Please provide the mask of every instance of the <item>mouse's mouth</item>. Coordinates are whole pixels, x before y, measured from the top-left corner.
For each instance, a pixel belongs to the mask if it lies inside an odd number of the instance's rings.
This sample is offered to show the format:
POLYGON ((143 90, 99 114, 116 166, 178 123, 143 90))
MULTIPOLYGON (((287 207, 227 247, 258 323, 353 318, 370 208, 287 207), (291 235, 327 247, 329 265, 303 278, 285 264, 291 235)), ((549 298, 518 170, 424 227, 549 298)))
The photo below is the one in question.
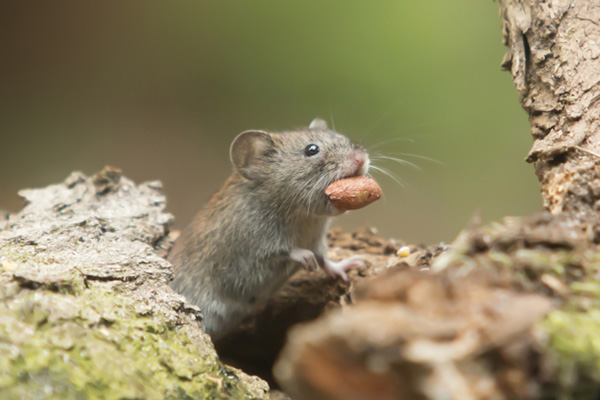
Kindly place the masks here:
POLYGON ((336 181, 339 180, 351 178, 363 176, 369 177, 369 175, 360 171, 356 171, 356 172, 341 176, 340 178, 336 179, 336 181))
POLYGON ((370 164, 370 160, 368 156, 357 165, 355 162, 350 168, 350 172, 341 176, 338 180, 343 179, 362 176, 370 177, 368 174, 370 164))

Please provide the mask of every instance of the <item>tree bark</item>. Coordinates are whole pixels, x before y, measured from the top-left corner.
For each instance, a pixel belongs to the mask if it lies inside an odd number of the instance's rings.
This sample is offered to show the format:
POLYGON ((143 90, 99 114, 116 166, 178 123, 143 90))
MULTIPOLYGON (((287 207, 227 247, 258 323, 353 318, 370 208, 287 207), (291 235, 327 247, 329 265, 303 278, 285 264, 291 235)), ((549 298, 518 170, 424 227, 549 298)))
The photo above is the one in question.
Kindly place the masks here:
POLYGON ((541 191, 544 207, 552 213, 571 213, 586 225, 597 219, 596 215, 600 205, 600 169, 598 165, 600 158, 600 6, 597 1, 579 0, 499 0, 500 11, 503 22, 504 43, 509 47, 502 64, 505 69, 510 70, 523 107, 529 114, 533 144, 526 161, 534 163, 536 173, 541 183, 541 191))
POLYGON ((220 363, 208 336, 202 332, 198 323, 201 313, 168 287, 171 270, 169 263, 158 255, 169 242, 168 229, 172 216, 164 212, 165 200, 158 181, 137 185, 113 169, 108 168, 92 177, 74 172, 61 184, 19 192, 28 201, 23 210, 0 220, 0 399, 123 399, 237 398, 252 399, 268 398, 266 382, 220 363))

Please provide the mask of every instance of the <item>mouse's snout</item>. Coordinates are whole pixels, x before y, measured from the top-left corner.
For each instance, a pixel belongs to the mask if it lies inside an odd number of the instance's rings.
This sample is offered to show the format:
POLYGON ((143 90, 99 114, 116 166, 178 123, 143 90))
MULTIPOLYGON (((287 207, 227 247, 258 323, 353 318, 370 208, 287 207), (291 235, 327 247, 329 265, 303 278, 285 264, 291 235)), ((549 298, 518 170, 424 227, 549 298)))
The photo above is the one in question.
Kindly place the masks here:
POLYGON ((362 150, 355 150, 350 154, 349 158, 352 164, 353 175, 365 175, 368 170, 370 161, 368 155, 365 151, 361 149, 362 150))

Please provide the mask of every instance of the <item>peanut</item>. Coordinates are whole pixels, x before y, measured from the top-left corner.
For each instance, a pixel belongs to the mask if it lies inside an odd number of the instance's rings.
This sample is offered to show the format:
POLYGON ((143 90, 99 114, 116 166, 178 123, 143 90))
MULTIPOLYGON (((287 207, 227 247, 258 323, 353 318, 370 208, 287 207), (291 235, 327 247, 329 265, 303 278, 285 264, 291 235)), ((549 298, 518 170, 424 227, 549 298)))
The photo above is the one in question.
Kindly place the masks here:
POLYGON ((382 191, 378 184, 373 180, 363 175, 339 180, 332 183, 326 188, 325 193, 328 197, 331 203, 337 208, 343 211, 359 209, 377 200, 381 197, 382 191))

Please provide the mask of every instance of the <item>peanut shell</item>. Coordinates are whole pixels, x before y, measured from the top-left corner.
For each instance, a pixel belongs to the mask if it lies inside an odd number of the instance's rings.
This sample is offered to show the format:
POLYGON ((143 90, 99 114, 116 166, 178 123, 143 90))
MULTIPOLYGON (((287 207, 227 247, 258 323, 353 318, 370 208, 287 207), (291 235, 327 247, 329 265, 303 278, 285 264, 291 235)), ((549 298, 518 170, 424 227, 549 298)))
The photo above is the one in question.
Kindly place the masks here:
POLYGON ((326 188, 325 193, 328 197, 331 203, 337 208, 343 211, 359 209, 377 200, 381 197, 382 191, 378 184, 370 178, 363 176, 357 176, 355 177, 347 178, 336 181, 331 184, 326 188))

